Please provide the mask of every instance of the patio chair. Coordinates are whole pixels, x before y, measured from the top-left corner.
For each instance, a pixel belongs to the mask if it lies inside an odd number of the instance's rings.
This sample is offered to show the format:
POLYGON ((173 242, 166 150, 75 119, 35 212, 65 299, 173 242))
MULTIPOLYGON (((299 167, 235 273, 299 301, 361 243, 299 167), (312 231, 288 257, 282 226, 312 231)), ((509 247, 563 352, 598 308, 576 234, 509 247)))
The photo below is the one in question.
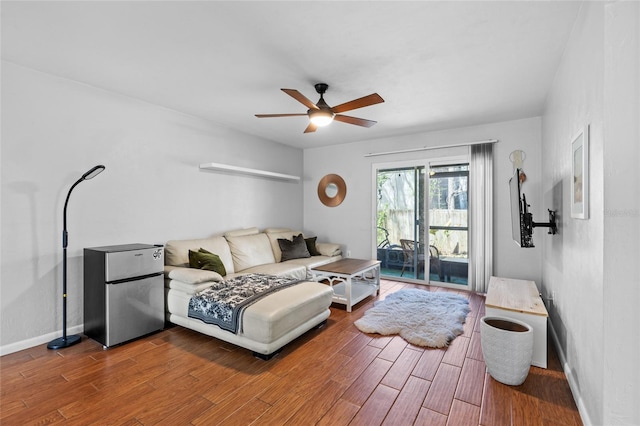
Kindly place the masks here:
POLYGON ((415 241, 407 239, 400 239, 401 247, 403 252, 404 260, 402 270, 400 276, 403 276, 405 269, 414 269, 415 266, 419 270, 424 268, 424 253, 416 253, 415 247, 415 241), (414 262, 416 254, 418 256, 417 260, 417 264, 414 262))
MULTIPOLYGON (((417 271, 424 269, 425 254, 420 249, 416 254, 415 247, 415 240, 401 239, 400 241, 404 257, 404 262, 400 276, 403 276, 405 269, 412 269, 417 266, 417 271), (417 265, 413 262, 417 253, 417 265)), ((430 245, 429 248, 429 258, 430 272, 436 273, 442 282, 443 276, 439 251, 436 246, 430 245)))
POLYGON ((429 257, 430 273, 436 273, 440 279, 440 281, 444 281, 444 277, 441 263, 439 250, 433 245, 429 245, 429 257))

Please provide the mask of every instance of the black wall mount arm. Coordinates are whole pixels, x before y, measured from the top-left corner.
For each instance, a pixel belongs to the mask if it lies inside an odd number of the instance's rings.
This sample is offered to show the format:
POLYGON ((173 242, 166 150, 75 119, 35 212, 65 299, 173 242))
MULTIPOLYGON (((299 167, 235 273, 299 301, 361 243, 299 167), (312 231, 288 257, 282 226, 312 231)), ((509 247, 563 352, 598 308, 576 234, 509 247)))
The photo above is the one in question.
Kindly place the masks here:
POLYGON ((532 226, 533 228, 540 227, 549 227, 548 234, 556 234, 557 232, 556 217, 555 211, 548 209, 549 217, 549 222, 536 222, 532 221, 532 226))

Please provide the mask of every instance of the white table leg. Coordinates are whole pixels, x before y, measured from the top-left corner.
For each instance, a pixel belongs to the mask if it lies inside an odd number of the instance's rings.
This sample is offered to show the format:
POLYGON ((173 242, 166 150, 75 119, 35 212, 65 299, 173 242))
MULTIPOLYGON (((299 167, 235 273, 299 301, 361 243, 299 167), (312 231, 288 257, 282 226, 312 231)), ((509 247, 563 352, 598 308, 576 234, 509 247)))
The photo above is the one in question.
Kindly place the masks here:
POLYGON ((377 291, 376 294, 379 295, 380 293, 380 269, 379 265, 374 268, 374 275, 375 283, 377 287, 377 291))
POLYGON ((348 276, 345 282, 345 294, 347 301, 346 308, 347 312, 352 312, 352 285, 351 287, 352 281, 352 277, 348 276))

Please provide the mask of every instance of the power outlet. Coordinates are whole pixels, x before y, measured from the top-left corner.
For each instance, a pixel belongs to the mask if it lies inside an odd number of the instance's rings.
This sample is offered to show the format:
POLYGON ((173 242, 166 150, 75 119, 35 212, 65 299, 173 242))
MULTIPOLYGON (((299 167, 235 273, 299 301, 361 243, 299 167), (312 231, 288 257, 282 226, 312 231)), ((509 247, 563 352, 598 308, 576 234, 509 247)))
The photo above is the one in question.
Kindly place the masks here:
POLYGON ((348 250, 346 252, 346 257, 349 258, 351 257, 351 252, 352 251, 348 250))

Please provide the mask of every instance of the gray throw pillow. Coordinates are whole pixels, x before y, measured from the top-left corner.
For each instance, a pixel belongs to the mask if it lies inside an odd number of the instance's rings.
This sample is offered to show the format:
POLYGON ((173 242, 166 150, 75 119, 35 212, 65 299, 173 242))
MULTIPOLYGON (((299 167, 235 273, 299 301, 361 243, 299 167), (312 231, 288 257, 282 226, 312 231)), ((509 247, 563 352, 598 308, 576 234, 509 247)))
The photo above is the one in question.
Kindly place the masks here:
POLYGON ((302 233, 292 238, 294 240, 282 239, 277 240, 282 253, 282 257, 281 261, 285 261, 293 259, 304 258, 311 257, 302 233))
POLYGON ((310 255, 313 256, 319 256, 322 254, 317 250, 316 243, 317 237, 312 237, 308 238, 305 238, 305 242, 310 255))

